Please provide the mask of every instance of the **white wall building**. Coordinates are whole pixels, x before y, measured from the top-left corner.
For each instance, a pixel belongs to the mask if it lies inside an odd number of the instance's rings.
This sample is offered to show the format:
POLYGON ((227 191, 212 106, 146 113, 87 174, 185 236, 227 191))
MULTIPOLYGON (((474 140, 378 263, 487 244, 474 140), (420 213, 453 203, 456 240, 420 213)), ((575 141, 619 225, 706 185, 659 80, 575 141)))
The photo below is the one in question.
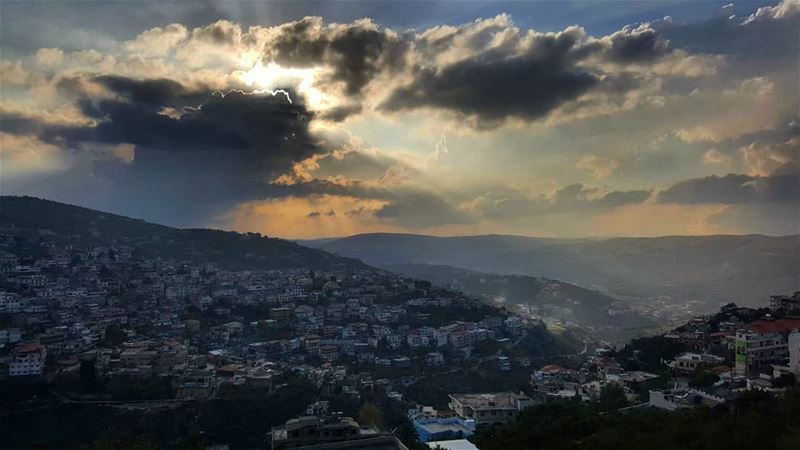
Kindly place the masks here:
POLYGON ((47 351, 44 345, 33 343, 28 343, 21 345, 14 350, 11 363, 9 365, 9 376, 31 376, 40 375, 44 373, 47 351))

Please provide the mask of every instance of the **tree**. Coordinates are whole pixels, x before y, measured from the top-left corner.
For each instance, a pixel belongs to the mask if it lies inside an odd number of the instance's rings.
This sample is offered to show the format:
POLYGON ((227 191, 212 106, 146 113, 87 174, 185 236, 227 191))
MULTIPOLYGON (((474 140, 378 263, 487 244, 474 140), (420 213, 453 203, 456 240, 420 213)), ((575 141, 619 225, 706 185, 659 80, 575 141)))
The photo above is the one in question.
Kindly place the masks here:
POLYGON ((789 372, 782 374, 778 377, 772 383, 774 387, 790 387, 796 385, 796 376, 792 373, 789 372))
POLYGON ((718 375, 705 371, 698 367, 694 372, 692 378, 689 383, 690 386, 700 388, 713 386, 719 379, 718 375))
POLYGON ((113 324, 108 325, 106 329, 104 341, 105 346, 110 347, 116 347, 120 345, 127 339, 127 335, 123 329, 116 323, 111 323, 113 324))
POLYGON ((91 392, 95 390, 97 382, 95 365, 94 361, 88 360, 83 360, 80 365, 79 376, 81 387, 84 392, 91 392))
POLYGON ((381 428, 383 420, 382 414, 379 408, 375 405, 371 403, 365 403, 359 411, 359 421, 361 425, 369 425, 373 426, 377 428, 381 428))
POLYGON ((628 403, 625 393, 622 387, 616 384, 606 384, 601 390, 599 401, 599 406, 602 411, 609 411, 625 407, 628 403))

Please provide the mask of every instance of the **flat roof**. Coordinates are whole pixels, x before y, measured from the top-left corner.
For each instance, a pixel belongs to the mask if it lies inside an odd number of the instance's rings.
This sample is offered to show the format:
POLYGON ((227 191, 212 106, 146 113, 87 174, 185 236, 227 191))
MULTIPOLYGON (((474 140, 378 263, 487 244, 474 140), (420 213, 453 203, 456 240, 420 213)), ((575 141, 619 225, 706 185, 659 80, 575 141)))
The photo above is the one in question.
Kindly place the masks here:
POLYGON ((516 407, 515 400, 520 396, 512 392, 500 392, 496 393, 464 394, 451 394, 450 397, 459 402, 472 407, 516 407))
POLYGON ((422 428, 431 433, 436 433, 448 431, 459 431, 468 433, 472 433, 474 431, 458 423, 453 423, 443 424, 435 422, 430 423, 418 424, 419 427, 422 428))
POLYGON ((479 448, 469 441, 465 439, 460 439, 456 440, 439 441, 425 443, 432 449, 441 448, 447 450, 480 450, 479 448))

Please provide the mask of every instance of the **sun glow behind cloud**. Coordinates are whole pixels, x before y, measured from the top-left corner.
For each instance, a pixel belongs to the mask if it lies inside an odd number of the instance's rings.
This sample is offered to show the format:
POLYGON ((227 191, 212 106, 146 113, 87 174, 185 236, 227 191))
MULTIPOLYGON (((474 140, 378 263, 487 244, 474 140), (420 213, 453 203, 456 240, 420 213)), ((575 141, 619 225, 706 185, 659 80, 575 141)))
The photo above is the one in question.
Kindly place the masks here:
POLYGON ((323 110, 328 109, 336 105, 335 98, 323 92, 315 86, 318 69, 310 68, 286 68, 274 63, 265 64, 258 62, 253 68, 243 74, 242 80, 246 85, 259 90, 268 90, 272 91, 285 90, 293 85, 306 101, 306 106, 313 110, 323 110))
POLYGON ((795 37, 800 0, 786 0, 748 19, 682 23, 660 19, 600 32, 577 26, 533 29, 505 14, 443 27, 420 23, 413 33, 368 19, 336 21, 327 16, 249 25, 216 17, 199 27, 160 19, 98 45, 49 38, 31 45, 5 38, 0 63, 3 193, 40 195, 179 226, 207 226, 209 221, 227 219, 223 226, 291 237, 329 236, 366 231, 409 231, 439 234, 492 232, 562 236, 627 234, 632 235, 743 232, 795 233, 798 204, 797 44, 795 37), (151 202, 130 200, 157 191, 151 202), (205 202, 185 202, 201 193, 205 202), (736 39, 717 40, 722 32, 736 39))

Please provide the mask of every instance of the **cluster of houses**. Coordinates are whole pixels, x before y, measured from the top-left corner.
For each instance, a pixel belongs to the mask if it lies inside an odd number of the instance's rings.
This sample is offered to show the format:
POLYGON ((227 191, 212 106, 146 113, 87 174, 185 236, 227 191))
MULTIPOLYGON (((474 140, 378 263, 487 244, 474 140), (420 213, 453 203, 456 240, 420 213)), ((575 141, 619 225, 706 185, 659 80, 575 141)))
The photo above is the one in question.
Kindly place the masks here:
POLYGON ((800 312, 800 291, 789 296, 771 296, 769 313, 728 304, 715 316, 694 318, 684 325, 663 336, 665 344, 679 346, 686 349, 669 359, 663 360, 653 373, 637 370, 625 371, 612 350, 599 347, 578 371, 555 365, 548 365, 535 371, 531 378, 536 400, 561 397, 579 397, 586 401, 599 399, 603 386, 613 384, 621 387, 630 402, 669 410, 700 405, 714 406, 733 400, 738 391, 749 389, 780 390, 795 383, 800 377, 800 316, 794 315, 800 312), (670 389, 650 389, 651 380, 666 378, 670 389))
MULTIPOLYGON (((35 251, 19 251, 19 239, 0 239, 0 377, 53 377, 76 370, 89 361, 100 376, 147 377, 165 375, 173 377, 179 397, 211 397, 221 383, 246 384, 271 389, 275 374, 295 371, 320 384, 322 380, 346 383, 341 374, 392 369, 381 379, 390 393, 398 396, 386 378, 394 378, 393 383, 408 383, 419 367, 431 370, 469 360, 473 348, 482 342, 507 343, 523 334, 532 321, 485 307, 457 292, 432 287, 428 284, 377 270, 227 270, 208 262, 181 261, 138 251, 136 245, 82 246, 46 239, 35 242, 35 251), (461 320, 448 312, 454 309, 480 311, 479 320, 461 320)), ((508 358, 500 357, 502 371, 511 368, 508 358)))

